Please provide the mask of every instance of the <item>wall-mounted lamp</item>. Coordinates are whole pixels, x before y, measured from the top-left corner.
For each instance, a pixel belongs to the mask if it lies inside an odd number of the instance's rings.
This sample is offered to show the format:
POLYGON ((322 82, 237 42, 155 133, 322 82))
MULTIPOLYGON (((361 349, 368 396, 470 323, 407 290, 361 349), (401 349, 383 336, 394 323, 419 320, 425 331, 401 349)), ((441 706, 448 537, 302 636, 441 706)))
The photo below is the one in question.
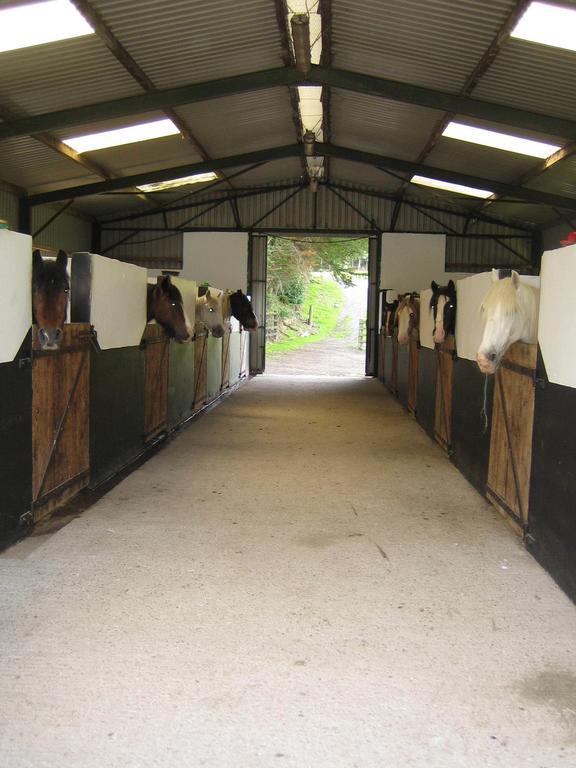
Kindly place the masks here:
POLYGON ((304 152, 306 156, 313 156, 314 152, 316 137, 314 131, 307 130, 304 134, 303 138, 304 146, 304 152))
POLYGON ((305 14, 294 14, 291 19, 291 26, 296 64, 296 69, 303 74, 307 74, 310 70, 311 64, 310 41, 310 32, 309 17, 305 14))

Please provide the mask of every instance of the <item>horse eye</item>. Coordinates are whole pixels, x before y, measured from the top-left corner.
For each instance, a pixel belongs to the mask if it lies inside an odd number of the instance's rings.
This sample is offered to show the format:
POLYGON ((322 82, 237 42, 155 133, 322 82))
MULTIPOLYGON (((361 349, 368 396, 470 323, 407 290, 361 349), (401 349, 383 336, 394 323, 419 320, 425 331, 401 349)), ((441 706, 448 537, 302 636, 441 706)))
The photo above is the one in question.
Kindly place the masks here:
POLYGON ((175 307, 177 306, 176 303, 177 302, 173 302, 172 301, 171 306, 175 307))
POLYGON ((211 306, 209 309, 209 312, 214 312, 214 310, 211 306))

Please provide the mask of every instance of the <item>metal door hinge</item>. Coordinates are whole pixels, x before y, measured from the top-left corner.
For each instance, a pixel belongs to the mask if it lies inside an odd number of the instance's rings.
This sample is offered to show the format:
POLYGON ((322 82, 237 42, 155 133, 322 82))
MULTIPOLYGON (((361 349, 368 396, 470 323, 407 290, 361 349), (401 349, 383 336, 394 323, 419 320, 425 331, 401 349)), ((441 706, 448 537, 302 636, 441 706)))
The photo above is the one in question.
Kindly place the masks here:
POLYGON ((18 358, 18 368, 20 369, 24 369, 30 367, 31 367, 32 363, 32 359, 33 358, 29 357, 18 358))

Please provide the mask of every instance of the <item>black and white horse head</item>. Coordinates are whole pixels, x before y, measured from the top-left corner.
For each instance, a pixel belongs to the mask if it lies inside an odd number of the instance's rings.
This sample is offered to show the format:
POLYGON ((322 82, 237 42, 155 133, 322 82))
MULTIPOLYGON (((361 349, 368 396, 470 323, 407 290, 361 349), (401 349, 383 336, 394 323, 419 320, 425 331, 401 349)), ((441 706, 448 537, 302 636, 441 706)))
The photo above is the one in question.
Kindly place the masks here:
POLYGON ((430 308, 434 316, 434 330, 433 339, 435 343, 440 344, 444 342, 447 336, 455 333, 456 309, 456 288, 453 280, 450 280, 447 286, 440 286, 433 280, 431 284, 432 294, 430 301, 430 308))

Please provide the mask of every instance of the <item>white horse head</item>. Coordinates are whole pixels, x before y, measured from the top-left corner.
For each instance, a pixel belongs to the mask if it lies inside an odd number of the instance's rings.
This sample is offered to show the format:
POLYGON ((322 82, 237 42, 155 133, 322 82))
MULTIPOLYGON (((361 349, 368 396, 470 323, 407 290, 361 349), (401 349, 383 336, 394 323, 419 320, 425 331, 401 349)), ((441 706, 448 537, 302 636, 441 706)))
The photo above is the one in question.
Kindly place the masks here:
POLYGON ((413 329, 419 327, 419 297, 414 294, 406 294, 402 297, 400 297, 398 306, 396 312, 396 320, 398 327, 398 344, 403 345, 409 344, 408 343, 413 329))
POLYGON ((225 326, 224 314, 223 310, 224 292, 208 288, 203 296, 199 296, 196 300, 196 322, 203 324, 214 337, 220 338, 224 336, 225 326))
POLYGON ((538 289, 521 282, 519 275, 516 271, 511 271, 511 276, 500 279, 499 270, 492 269, 493 284, 484 298, 481 307, 484 326, 482 339, 477 355, 477 363, 483 373, 494 374, 500 364, 502 358, 510 346, 517 341, 528 343, 536 343, 537 337, 538 305, 538 289))

